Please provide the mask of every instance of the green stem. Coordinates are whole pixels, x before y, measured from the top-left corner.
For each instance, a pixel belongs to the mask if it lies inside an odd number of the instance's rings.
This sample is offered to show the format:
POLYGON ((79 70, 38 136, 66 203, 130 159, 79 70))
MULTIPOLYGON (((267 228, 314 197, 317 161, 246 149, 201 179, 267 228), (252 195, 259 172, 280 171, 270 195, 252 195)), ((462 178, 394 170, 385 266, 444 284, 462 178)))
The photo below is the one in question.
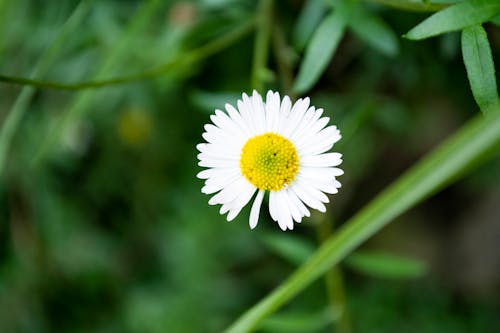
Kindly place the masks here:
MULTIPOLYGON (((352 333, 351 323, 346 300, 346 296, 343 276, 341 268, 337 265, 327 271, 324 278, 331 310, 333 313, 335 328, 335 332, 340 333, 352 333)), ((333 226, 329 218, 330 214, 325 214, 325 219, 318 224, 317 229, 320 242, 323 243, 333 234, 333 226)))
POLYGON ((251 81, 252 87, 262 94, 263 92, 263 83, 267 67, 267 63, 269 51, 269 44, 271 33, 271 29, 273 6, 273 0, 261 0, 258 7, 256 22, 256 34, 254 48, 252 71, 251 81))
POLYGON ((329 237, 317 251, 281 285, 258 303, 247 311, 227 329, 227 333, 236 333, 249 332, 256 328, 263 319, 274 312, 332 267, 337 264, 358 246, 398 216, 452 182, 462 175, 466 169, 470 171, 474 163, 483 158, 494 149, 498 150, 500 143, 500 112, 493 112, 485 116, 477 116, 451 137, 397 180, 363 209, 342 226, 333 236, 329 237))
POLYGON ((115 78, 100 80, 75 83, 65 83, 50 81, 43 81, 20 77, 0 75, 0 82, 21 85, 26 85, 46 89, 69 90, 77 90, 107 87, 153 78, 164 74, 179 67, 197 62, 219 52, 239 40, 251 31, 255 23, 252 18, 230 32, 217 39, 172 60, 167 63, 142 72, 115 78))
POLYGON ((290 47, 287 45, 285 35, 281 22, 277 22, 273 28, 273 49, 279 75, 283 89, 284 93, 289 96, 292 100, 296 100, 296 95, 293 89, 293 83, 294 77, 293 70, 293 66, 290 59, 289 53, 290 47))

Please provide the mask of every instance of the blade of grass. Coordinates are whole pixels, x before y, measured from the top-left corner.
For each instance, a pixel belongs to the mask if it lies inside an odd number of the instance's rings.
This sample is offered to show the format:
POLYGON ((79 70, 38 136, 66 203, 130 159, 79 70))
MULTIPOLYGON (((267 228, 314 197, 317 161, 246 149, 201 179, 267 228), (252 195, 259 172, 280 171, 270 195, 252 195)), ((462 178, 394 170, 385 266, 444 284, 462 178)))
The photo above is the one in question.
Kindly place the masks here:
POLYGON ((491 49, 486 32, 481 25, 477 25, 464 29, 462 33, 462 50, 463 58, 472 92, 476 101, 482 112, 490 112, 499 109, 500 104, 498 94, 495 73, 495 69, 491 49))
MULTIPOLYGON (((90 8, 91 1, 83 0, 79 4, 63 25, 49 48, 45 50, 32 72, 31 77, 36 77, 43 76, 47 71, 63 47, 65 42, 70 35, 81 22, 86 15, 90 8)), ((24 87, 15 102, 5 119, 0 134, 0 174, 2 176, 11 142, 17 129, 36 90, 34 87, 24 87)))
POLYGON ((446 186, 474 164, 488 152, 500 145, 500 112, 493 112, 485 116, 478 116, 469 122, 461 129, 403 175, 379 195, 363 209, 346 223, 317 250, 309 260, 305 263, 277 288, 258 303, 247 311, 226 330, 227 333, 236 333, 249 332, 256 328, 262 320, 288 301, 339 262, 363 242, 390 222, 396 217, 446 186))

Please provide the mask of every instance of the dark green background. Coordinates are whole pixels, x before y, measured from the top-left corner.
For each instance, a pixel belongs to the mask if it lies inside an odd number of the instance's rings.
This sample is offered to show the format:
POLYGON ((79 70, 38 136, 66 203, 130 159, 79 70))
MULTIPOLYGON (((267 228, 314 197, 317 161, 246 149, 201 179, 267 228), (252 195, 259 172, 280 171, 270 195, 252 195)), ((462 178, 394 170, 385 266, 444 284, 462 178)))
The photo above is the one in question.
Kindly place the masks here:
MULTIPOLYGON (((257 230, 249 231, 247 208, 230 224, 200 191, 195 145, 202 141, 203 126, 213 109, 234 101, 243 92, 251 93, 250 80, 254 34, 249 34, 230 47, 191 66, 179 66, 156 78, 96 90, 80 91, 37 90, 16 132, 0 182, 0 332, 219 332, 291 273, 295 267, 274 250, 269 237, 286 237, 263 209, 257 230), (66 118, 76 100, 86 95, 89 102, 66 118), (58 134, 55 144, 47 144, 54 133, 58 134)), ((460 55, 460 36, 454 33, 422 42, 401 41, 400 54, 393 59, 377 53, 348 32, 323 77, 310 93, 312 104, 322 108, 343 133, 343 139, 334 149, 344 154, 342 190, 332 198, 327 223, 342 223, 421 157, 477 112, 460 55)), ((481 166, 474 173, 399 218, 363 247, 421 259, 429 267, 428 273, 416 279, 386 279, 369 276, 347 267, 345 274, 350 315, 356 332, 497 332, 500 328, 500 209, 500 162, 498 158, 481 166)), ((65 82, 88 81, 103 62, 113 62, 103 79, 140 72, 183 55, 233 29, 255 13, 254 1, 220 0, 187 2, 161 1, 135 30, 129 27, 147 1, 95 1, 81 24, 72 32, 44 79, 65 82), (126 39, 123 51, 117 46, 126 39)), ((39 58, 78 3, 74 1, 0 0, 0 74, 28 77, 39 58)), ((298 332, 332 332, 330 320, 321 322, 327 303, 323 284, 320 280, 264 325, 261 332, 291 332, 288 323, 298 332)), ((299 1, 276 1, 275 14, 289 44, 303 2, 299 1)), ((427 16, 373 7, 400 36, 427 16)), ((0 119, 4 119, 23 87, 0 84, 0 119)), ((317 244, 316 216, 294 229, 294 238, 317 244)), ((283 92, 273 51, 266 87, 283 92)), ((495 60, 499 57, 500 29, 486 24, 495 60)), ((296 67, 300 62, 301 51, 291 46, 286 50, 296 67)))

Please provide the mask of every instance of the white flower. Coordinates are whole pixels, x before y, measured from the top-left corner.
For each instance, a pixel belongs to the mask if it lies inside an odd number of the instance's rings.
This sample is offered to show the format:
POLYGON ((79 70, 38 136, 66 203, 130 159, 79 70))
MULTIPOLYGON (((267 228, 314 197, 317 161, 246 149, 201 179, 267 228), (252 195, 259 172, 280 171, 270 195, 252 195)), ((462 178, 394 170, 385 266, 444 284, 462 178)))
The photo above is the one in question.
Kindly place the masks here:
POLYGON ((309 98, 299 99, 292 105, 290 98, 286 95, 281 101, 279 94, 268 91, 265 103, 255 90, 252 96, 242 95, 242 100, 237 101, 237 109, 226 103, 226 112, 215 110, 215 115, 211 115, 212 124, 205 125, 205 131, 202 136, 208 142, 197 145, 199 166, 208 168, 198 173, 197 177, 205 180, 205 185, 201 191, 206 194, 213 195, 209 201, 210 205, 221 204, 220 214, 228 213, 227 220, 232 221, 257 192, 250 213, 249 224, 252 229, 256 227, 265 191, 269 191, 269 211, 273 220, 277 222, 282 230, 293 229, 294 221, 300 223, 304 216, 310 217, 309 207, 325 213, 329 200, 325 193, 337 193, 341 185, 335 178, 344 172, 336 167, 342 163, 342 155, 334 152, 326 154, 341 137, 339 130, 334 126, 325 127, 329 121, 329 117, 321 117, 323 110, 310 105, 309 98))

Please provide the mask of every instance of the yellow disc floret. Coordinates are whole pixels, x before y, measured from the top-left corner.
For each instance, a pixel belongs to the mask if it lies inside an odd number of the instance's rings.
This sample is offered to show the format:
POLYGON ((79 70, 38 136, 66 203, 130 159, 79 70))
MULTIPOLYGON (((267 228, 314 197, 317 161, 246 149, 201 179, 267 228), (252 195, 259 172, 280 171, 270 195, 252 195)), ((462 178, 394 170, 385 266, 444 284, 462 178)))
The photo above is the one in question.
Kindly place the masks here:
POLYGON ((299 159, 297 151, 294 145, 287 139, 280 135, 269 132, 249 139, 244 146, 241 153, 240 166, 243 176, 260 190, 278 191, 293 181, 299 169, 299 159))

